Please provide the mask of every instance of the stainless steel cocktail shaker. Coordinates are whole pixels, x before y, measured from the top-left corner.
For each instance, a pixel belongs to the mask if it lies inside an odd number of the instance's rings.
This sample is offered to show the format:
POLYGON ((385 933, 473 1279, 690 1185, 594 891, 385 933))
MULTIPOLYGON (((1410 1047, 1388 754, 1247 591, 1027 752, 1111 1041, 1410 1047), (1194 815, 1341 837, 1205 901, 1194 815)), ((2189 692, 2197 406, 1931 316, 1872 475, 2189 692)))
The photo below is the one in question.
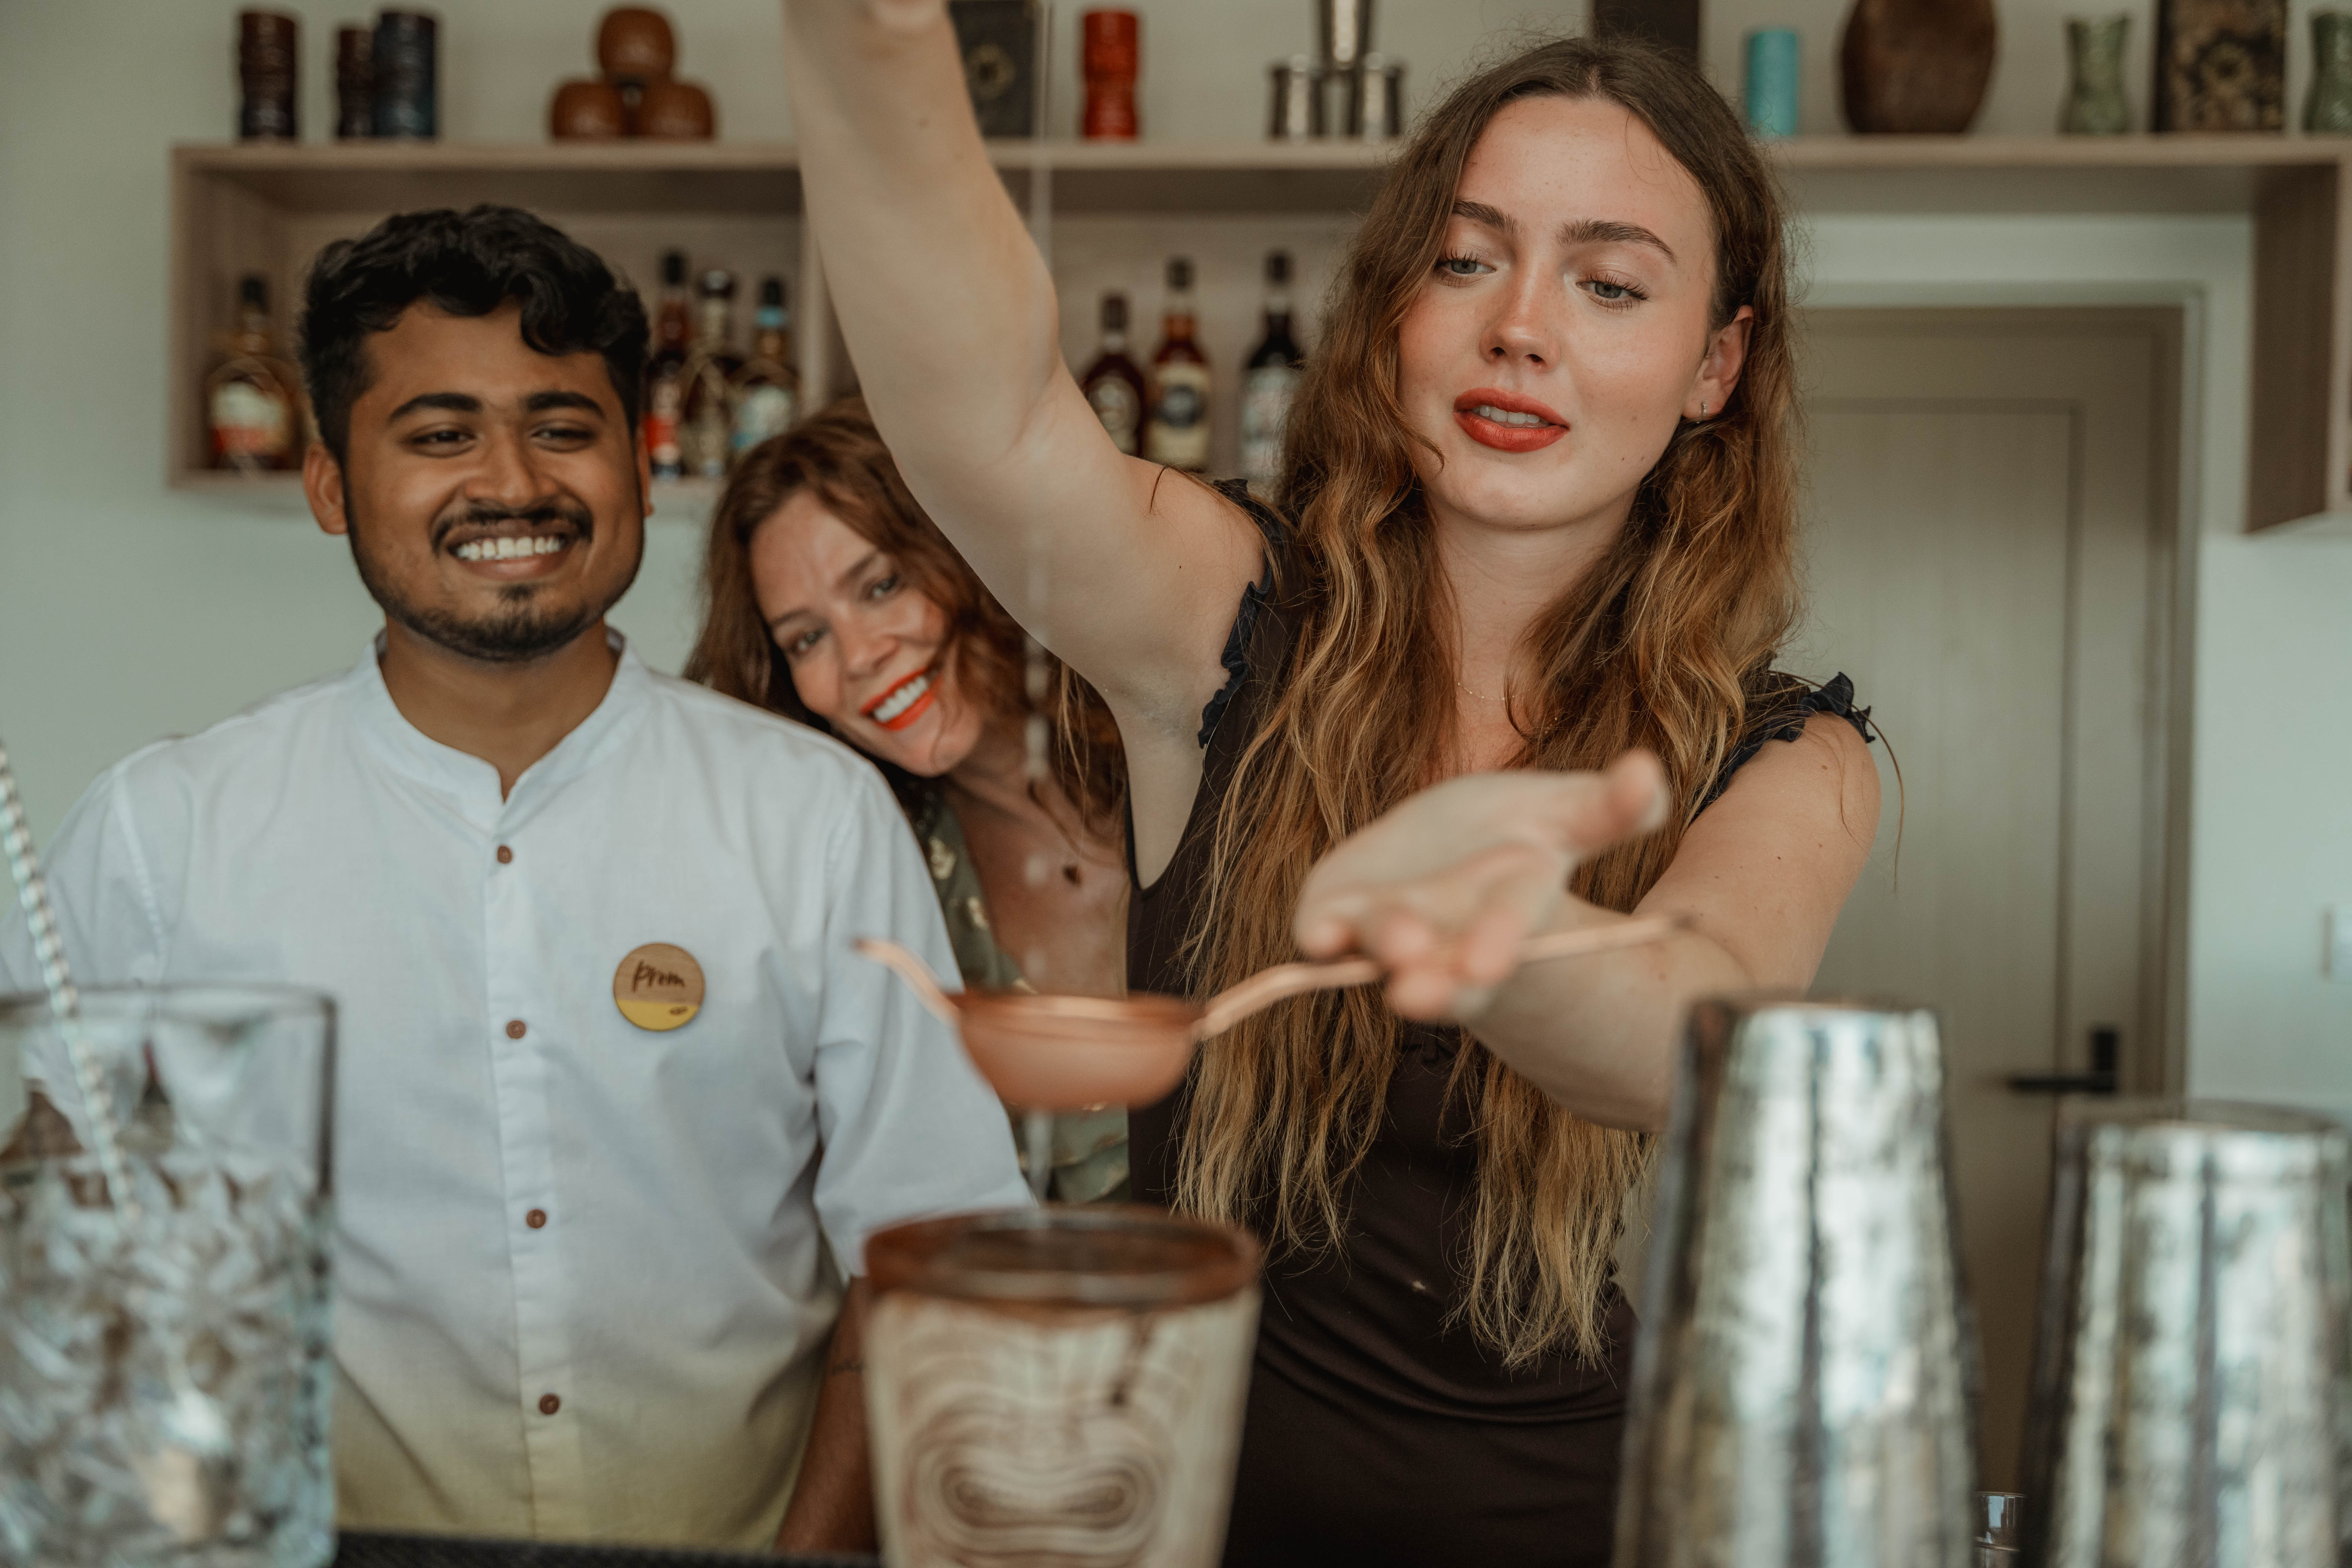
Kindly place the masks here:
POLYGON ((1975 1510, 1969 1346, 1960 1299, 1944 1137, 1943 1061, 1932 1013, 1850 1002, 1758 998, 1701 1005, 1693 1014, 1665 1153, 1636 1356, 1616 1552, 1617 1568, 1969 1568, 1975 1510))
POLYGON ((2352 1300, 2347 1214, 2352 1142, 2334 1121, 2266 1108, 2196 1102, 2078 1101, 2061 1110, 2026 1456, 2026 1563, 2032 1568, 2333 1568, 2346 1558, 2347 1479, 2352 1479, 2352 1363, 2347 1357, 2346 1312, 2352 1300))

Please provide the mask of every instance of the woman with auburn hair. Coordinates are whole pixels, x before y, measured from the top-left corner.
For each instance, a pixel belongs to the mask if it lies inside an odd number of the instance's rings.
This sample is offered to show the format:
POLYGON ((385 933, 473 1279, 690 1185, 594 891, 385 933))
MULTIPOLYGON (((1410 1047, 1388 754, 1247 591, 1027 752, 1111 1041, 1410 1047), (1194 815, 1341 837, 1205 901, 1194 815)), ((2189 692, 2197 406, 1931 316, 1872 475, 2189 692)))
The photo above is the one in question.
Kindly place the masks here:
POLYGON ((1232 1563, 1608 1563, 1632 1321, 1611 1264, 1622 1200, 1667 1110, 1676 1035, 1699 995, 1809 984, 1876 828, 1877 776, 1843 681, 1819 691, 1771 667, 1796 614, 1793 395, 1788 268, 1774 181, 1738 120, 1689 64, 1631 43, 1566 40, 1528 50, 1463 82, 1402 147, 1349 250, 1289 425, 1277 510, 1119 455, 1059 360, 1052 287, 957 96, 958 57, 939 0, 787 0, 787 68, 808 207, 865 391, 915 491, 989 583, 1051 578, 1044 639, 1108 700, 1128 757, 1134 864, 1128 971, 1135 987, 1203 994, 1266 963, 1362 949, 1389 968, 1384 987, 1290 1001, 1207 1046, 1177 1097, 1131 1117, 1138 1194, 1250 1226, 1267 1240, 1266 1293, 1226 1560, 1232 1563), (1664 942, 1512 971, 1510 952, 1530 931, 1609 925, 1638 911, 1688 922, 1664 942))
MULTIPOLYGON (((1118 837, 1124 784, 1117 731, 1101 700, 1048 655, 1042 711, 1054 715, 1045 777, 1028 779, 1024 636, 909 493, 860 399, 845 398, 742 456, 714 510, 702 576, 705 617, 685 676, 834 735, 874 759, 897 794, 928 859, 964 984, 1118 995, 1124 990, 1123 914, 1127 882, 1118 837)), ((1118 1108, 1055 1117, 1050 1194, 1066 1202, 1121 1201, 1129 1194, 1126 1111, 1118 1108)))

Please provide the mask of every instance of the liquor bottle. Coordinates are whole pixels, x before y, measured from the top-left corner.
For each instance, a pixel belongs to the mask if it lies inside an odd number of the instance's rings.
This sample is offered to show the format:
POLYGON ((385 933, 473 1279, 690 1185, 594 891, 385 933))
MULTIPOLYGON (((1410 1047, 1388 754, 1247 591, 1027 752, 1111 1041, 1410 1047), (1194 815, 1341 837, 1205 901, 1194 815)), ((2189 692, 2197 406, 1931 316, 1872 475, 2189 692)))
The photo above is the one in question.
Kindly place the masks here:
POLYGON ((1208 466, 1211 435, 1211 374, 1206 357, 1196 342, 1192 262, 1180 256, 1168 261, 1166 275, 1169 296, 1163 321, 1162 340, 1153 358, 1152 384, 1144 454, 1151 461, 1198 472, 1208 466))
POLYGON ((1122 453, 1131 456, 1139 454, 1147 386, 1143 372, 1127 353, 1128 300, 1123 294, 1113 292, 1103 295, 1100 309, 1101 345, 1098 354, 1083 374, 1081 385, 1087 401, 1122 453))
POLYGON ((800 386, 798 374, 793 363, 784 280, 772 275, 763 280, 754 322, 752 354, 735 374, 732 386, 734 412, 730 451, 736 457, 790 427, 797 417, 800 386))
POLYGON ((682 252, 670 251, 662 259, 662 287, 657 308, 653 352, 648 361, 642 418, 655 479, 678 479, 687 472, 681 442, 685 387, 684 372, 691 334, 685 289, 686 258, 682 252))
POLYGON ((302 407, 299 378, 293 368, 277 356, 270 334, 267 281, 261 275, 248 275, 240 279, 238 328, 220 340, 223 360, 205 380, 205 395, 211 466, 250 474, 297 468, 302 447, 302 407))
POLYGON ((1240 415, 1240 471, 1254 487, 1270 487, 1279 476, 1285 426, 1290 404, 1302 373, 1303 354, 1294 337, 1289 295, 1290 256, 1279 250, 1267 254, 1264 269, 1268 291, 1265 310, 1265 335, 1247 361, 1240 415))
POLYGON ((683 374, 685 388, 681 437, 688 476, 718 479, 725 476, 731 459, 734 417, 732 380, 744 361, 732 343, 732 304, 736 285, 732 273, 714 268, 702 273, 698 288, 696 342, 683 374))

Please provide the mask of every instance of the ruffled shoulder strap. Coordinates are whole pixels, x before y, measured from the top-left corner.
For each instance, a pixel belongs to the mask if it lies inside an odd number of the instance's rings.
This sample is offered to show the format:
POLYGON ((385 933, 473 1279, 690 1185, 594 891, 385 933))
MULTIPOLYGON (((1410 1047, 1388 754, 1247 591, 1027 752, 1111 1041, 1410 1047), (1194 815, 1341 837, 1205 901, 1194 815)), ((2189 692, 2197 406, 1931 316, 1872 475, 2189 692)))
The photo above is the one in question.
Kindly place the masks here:
POLYGON ((1870 724, 1871 710, 1855 706, 1853 684, 1843 671, 1819 688, 1784 671, 1768 671, 1759 691, 1751 693, 1748 720, 1741 740, 1716 775, 1699 809, 1711 805, 1727 788, 1738 771, 1759 754, 1768 741, 1794 742, 1801 736, 1806 722, 1815 714, 1831 714, 1849 721, 1866 744, 1876 740, 1870 724))

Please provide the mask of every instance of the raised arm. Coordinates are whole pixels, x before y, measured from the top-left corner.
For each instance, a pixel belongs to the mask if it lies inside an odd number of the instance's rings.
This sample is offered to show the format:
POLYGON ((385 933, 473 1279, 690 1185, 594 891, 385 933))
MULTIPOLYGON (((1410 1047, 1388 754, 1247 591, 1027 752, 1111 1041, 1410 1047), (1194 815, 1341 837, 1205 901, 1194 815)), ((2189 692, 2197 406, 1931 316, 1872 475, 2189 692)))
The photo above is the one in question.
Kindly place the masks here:
POLYGON ((940 0, 786 0, 787 71, 808 211, 845 337, 876 420, 914 492, 1016 618, 1033 620, 1032 551, 1048 574, 1044 640, 1102 690, 1118 716, 1138 778, 1139 813, 1150 806, 1165 742, 1181 738, 1179 824, 1197 771, 1197 716, 1223 678, 1217 659, 1244 586, 1260 569, 1259 537, 1240 511, 1210 489, 1118 452, 1061 360, 1053 282, 988 159, 969 104, 951 28, 940 0))

